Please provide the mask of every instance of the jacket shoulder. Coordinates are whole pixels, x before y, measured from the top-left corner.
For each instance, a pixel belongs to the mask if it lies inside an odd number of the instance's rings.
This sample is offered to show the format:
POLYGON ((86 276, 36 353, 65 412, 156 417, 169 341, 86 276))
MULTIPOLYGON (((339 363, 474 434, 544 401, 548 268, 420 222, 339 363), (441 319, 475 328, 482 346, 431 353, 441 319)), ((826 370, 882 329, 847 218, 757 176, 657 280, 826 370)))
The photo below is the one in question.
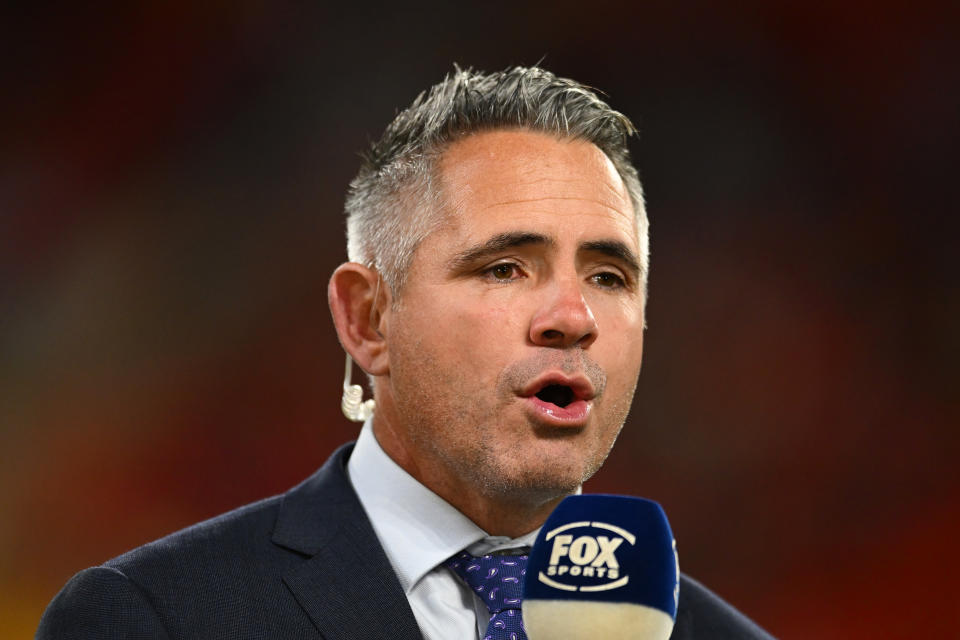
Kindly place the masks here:
POLYGON ((697 581, 685 575, 681 575, 677 617, 671 640, 697 640, 701 639, 720 640, 746 639, 751 640, 772 640, 772 636, 747 617, 697 581))
POLYGON ((196 524, 141 546, 105 562, 104 566, 118 569, 135 580, 140 576, 151 576, 189 572, 190 567, 205 568, 219 567, 236 562, 238 558, 255 556, 268 552, 270 536, 275 524, 282 496, 275 496, 241 507, 196 524))
POLYGON ((141 638, 159 640, 167 640, 169 636, 147 595, 118 570, 102 566, 87 569, 75 575, 50 604, 42 618, 36 633, 36 640, 60 640, 141 638))

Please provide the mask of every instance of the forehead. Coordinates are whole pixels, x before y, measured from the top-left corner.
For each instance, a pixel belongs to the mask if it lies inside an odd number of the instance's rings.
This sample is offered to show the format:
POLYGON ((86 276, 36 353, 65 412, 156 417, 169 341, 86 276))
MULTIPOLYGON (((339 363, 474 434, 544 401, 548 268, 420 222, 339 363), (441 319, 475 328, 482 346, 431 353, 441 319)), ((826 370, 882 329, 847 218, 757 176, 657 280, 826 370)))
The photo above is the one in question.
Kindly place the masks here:
POLYGON ((439 162, 440 183, 447 216, 444 230, 469 234, 482 234, 490 227, 531 227, 535 231, 555 227, 560 234, 578 231, 583 236, 592 227, 596 232, 615 233, 636 249, 637 235, 635 216, 626 187, 609 158, 592 143, 580 140, 559 139, 547 134, 522 130, 497 130, 472 135, 451 145, 444 153, 439 162))

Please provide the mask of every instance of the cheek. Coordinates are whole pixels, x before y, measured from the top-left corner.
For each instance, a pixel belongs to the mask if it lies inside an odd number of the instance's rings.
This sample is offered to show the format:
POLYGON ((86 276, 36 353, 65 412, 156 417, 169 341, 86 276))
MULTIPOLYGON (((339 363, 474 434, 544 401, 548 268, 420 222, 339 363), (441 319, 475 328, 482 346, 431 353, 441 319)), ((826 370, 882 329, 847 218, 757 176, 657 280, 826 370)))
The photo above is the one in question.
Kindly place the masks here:
POLYGON ((511 360, 510 353, 525 344, 526 330, 519 305, 495 304, 473 297, 468 300, 436 297, 444 303, 411 306, 399 335, 408 348, 415 348, 421 355, 430 357, 436 367, 460 371, 466 366, 479 378, 495 377, 501 368, 511 360), (416 336, 415 344, 408 339, 416 336))
POLYGON ((622 370, 626 383, 632 386, 636 384, 636 380, 639 375, 641 369, 643 352, 643 342, 642 333, 638 332, 638 337, 630 339, 622 339, 620 342, 620 348, 616 355, 619 359, 617 366, 622 370))
POLYGON ((506 299, 497 291, 488 291, 473 295, 466 295, 460 298, 450 298, 439 310, 434 322, 457 328, 456 336, 464 340, 460 347, 468 350, 472 349, 499 348, 506 343, 515 344, 518 338, 522 341, 526 335, 524 319, 528 316, 522 301, 512 298, 506 299))
POLYGON ((606 304, 597 304, 592 307, 598 324, 600 339, 608 342, 612 341, 618 344, 623 354, 633 356, 642 352, 643 341, 644 309, 629 301, 613 300, 615 301, 602 301, 606 304))
POLYGON ((610 377, 610 383, 620 390, 632 389, 640 372, 643 353, 644 339, 641 316, 639 321, 628 321, 612 322, 600 329, 600 339, 594 346, 594 355, 610 377))
POLYGON ((492 388, 496 383, 504 368, 521 356, 524 345, 524 333, 520 324, 507 307, 487 307, 480 309, 462 310, 455 320, 459 325, 455 344, 448 345, 457 360, 456 365, 460 367, 468 367, 472 376, 485 387, 492 388))
POLYGON ((496 305, 482 307, 465 314, 466 321, 470 324, 477 335, 482 335, 501 342, 516 341, 518 336, 522 339, 525 335, 523 319, 524 313, 520 306, 496 305))

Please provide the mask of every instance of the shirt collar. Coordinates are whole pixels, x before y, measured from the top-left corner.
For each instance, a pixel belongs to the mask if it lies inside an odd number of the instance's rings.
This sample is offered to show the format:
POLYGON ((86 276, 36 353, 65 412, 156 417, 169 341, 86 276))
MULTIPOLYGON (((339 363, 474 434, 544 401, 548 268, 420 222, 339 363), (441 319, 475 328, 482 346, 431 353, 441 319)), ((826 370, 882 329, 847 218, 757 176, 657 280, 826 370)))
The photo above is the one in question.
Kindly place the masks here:
POLYGON ((429 572, 459 551, 466 550, 474 556, 497 551, 532 546, 539 529, 514 539, 501 536, 491 536, 455 508, 407 473, 384 452, 373 433, 372 423, 369 419, 363 426, 347 465, 349 478, 397 575, 406 594, 429 572))

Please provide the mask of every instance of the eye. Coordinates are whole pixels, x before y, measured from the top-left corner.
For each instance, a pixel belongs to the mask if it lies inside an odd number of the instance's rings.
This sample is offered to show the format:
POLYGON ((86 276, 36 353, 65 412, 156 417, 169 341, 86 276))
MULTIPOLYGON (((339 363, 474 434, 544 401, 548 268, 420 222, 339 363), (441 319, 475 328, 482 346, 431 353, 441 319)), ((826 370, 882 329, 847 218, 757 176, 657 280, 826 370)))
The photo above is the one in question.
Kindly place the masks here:
POLYGON ((602 288, 614 289, 615 288, 622 288, 626 286, 624 279, 620 276, 611 272, 601 272, 591 276, 591 280, 596 284, 602 288))
POLYGON ((483 273, 492 280, 506 282, 517 278, 522 275, 519 266, 513 263, 498 263, 486 269, 483 273))

